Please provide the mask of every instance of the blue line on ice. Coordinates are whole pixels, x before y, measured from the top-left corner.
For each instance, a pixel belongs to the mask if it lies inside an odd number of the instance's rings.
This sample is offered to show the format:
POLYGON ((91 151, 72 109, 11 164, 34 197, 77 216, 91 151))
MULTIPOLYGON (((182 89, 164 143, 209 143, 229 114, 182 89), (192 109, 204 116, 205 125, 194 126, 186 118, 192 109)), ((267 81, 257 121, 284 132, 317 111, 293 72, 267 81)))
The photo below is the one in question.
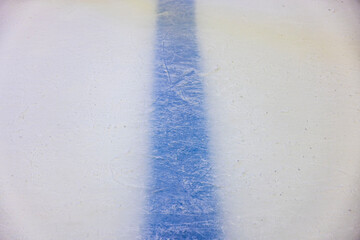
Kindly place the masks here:
POLYGON ((154 75, 155 79, 153 93, 153 110, 151 122, 152 128, 151 167, 151 177, 149 185, 147 215, 143 238, 148 239, 220 239, 220 224, 218 219, 216 198, 214 192, 211 164, 209 160, 208 143, 204 105, 204 96, 202 79, 199 75, 199 54, 197 46, 195 23, 194 0, 159 0, 158 7, 154 75))

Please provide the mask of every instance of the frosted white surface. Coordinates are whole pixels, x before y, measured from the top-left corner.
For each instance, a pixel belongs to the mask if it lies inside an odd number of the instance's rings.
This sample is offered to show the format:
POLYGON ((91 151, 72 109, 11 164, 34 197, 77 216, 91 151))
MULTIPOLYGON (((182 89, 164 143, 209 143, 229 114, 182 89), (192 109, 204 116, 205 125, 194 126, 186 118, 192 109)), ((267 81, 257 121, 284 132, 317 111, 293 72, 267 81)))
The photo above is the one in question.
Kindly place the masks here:
MULTIPOLYGON (((197 5, 198 36, 208 107, 212 157, 215 164, 218 192, 221 202, 225 239, 264 240, 357 240, 360 236, 360 90, 359 1, 339 1, 274 1, 240 1, 198 0, 197 5)), ((0 2, 0 240, 92 240, 139 239, 145 193, 150 104, 156 12, 156 2, 151 0, 27 1, 0 2)))
POLYGON ((127 1, 102 3, 98 1, 18 1, 14 3, 7 2, 1 8, 2 25, 0 31, 0 75, 1 83, 0 102, 1 106, 0 139, 1 143, 0 156, 0 240, 26 239, 35 240, 132 239, 139 235, 140 213, 143 203, 147 132, 147 114, 149 110, 149 87, 151 83, 152 38, 155 22, 154 3, 127 1))
POLYGON ((214 158, 217 164, 219 193, 223 202, 224 229, 228 239, 296 239, 300 240, 341 239, 359 239, 360 207, 359 177, 360 163, 360 87, 359 22, 358 5, 353 1, 230 1, 200 0, 198 4, 198 28, 206 72, 205 79, 207 86, 214 158))

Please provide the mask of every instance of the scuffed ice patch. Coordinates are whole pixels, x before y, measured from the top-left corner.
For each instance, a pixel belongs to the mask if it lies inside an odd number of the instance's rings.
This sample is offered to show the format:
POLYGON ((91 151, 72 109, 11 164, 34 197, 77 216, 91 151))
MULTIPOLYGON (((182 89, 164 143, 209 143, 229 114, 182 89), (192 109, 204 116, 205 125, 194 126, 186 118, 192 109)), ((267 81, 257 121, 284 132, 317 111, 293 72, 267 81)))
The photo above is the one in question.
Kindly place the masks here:
POLYGON ((202 81, 199 75, 199 56, 196 39, 194 2, 189 0, 173 1, 161 0, 158 5, 157 33, 154 74, 155 79, 154 86, 152 125, 152 138, 151 177, 149 186, 147 218, 143 236, 144 239, 220 239, 220 225, 217 212, 217 206, 212 179, 211 163, 209 162, 208 143, 204 106, 204 98, 202 81))

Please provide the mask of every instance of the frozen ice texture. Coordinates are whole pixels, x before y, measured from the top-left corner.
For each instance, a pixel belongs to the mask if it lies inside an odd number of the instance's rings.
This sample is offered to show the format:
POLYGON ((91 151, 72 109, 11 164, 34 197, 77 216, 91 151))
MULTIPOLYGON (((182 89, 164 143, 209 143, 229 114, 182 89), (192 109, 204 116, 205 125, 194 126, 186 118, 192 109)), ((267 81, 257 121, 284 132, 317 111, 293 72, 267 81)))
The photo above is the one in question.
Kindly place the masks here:
MULTIPOLYGON (((209 156, 213 164, 214 184, 220 203, 220 213, 225 239, 303 240, 338 239, 359 240, 360 206, 359 176, 360 166, 360 118, 359 1, 317 1, 245 0, 241 1, 197 0, 196 15, 200 76, 203 80, 205 109, 209 135, 209 156)), ((4 0, 0 4, 0 240, 18 240, 141 239, 141 227, 144 223, 151 136, 150 123, 152 108, 153 67, 156 32, 156 1, 144 0, 8 1, 4 0)))

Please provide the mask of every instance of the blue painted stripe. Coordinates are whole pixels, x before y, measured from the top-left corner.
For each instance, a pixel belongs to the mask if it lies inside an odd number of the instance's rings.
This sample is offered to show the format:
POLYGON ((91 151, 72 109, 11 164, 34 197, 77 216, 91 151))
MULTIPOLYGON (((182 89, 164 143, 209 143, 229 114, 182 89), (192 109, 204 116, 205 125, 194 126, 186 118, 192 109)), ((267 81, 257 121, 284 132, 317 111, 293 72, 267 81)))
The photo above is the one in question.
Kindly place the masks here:
POLYGON ((220 226, 217 211, 217 205, 213 183, 211 165, 209 160, 208 143, 209 139, 207 134, 204 104, 204 96, 202 79, 199 75, 199 55, 196 37, 194 1, 190 0, 158 0, 158 10, 155 61, 154 72, 155 81, 154 86, 152 123, 151 176, 148 195, 148 212, 143 239, 220 239, 220 226))

